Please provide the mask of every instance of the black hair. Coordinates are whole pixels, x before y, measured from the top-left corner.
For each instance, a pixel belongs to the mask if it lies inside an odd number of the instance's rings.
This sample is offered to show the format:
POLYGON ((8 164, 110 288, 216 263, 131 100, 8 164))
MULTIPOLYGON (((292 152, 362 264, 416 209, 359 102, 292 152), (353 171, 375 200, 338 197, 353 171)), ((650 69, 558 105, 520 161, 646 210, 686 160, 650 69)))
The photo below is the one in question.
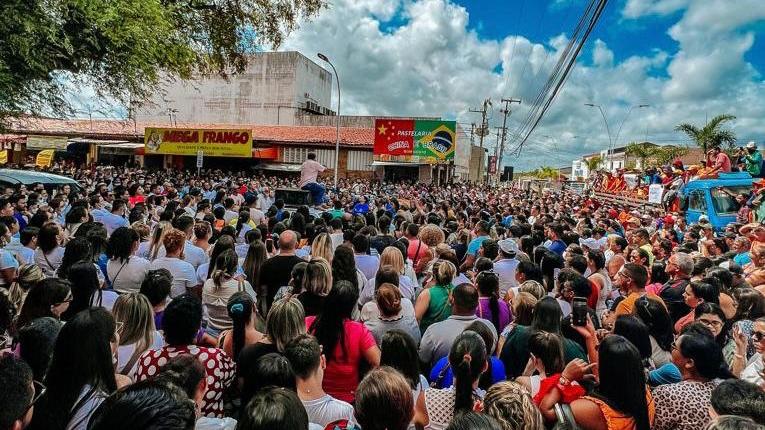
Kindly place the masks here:
POLYGON ((664 284, 669 281, 669 275, 665 272, 666 267, 665 263, 657 260, 651 265, 651 276, 650 278, 652 283, 664 284))
POLYGON ((210 257, 210 263, 208 268, 207 277, 208 279, 211 278, 213 273, 216 268, 216 264, 219 256, 227 250, 235 250, 235 240, 233 236, 225 235, 222 234, 217 240, 214 245, 211 252, 210 257))
POLYGON ((105 253, 109 259, 117 259, 123 262, 127 262, 132 254, 134 243, 140 240, 137 232, 131 228, 125 227, 120 227, 113 231, 107 242, 105 253))
POLYGON ((162 320, 162 324, 165 340, 169 346, 184 346, 192 343, 201 325, 202 319, 202 305, 198 298, 191 294, 187 293, 176 297, 168 304, 164 312, 162 320))
POLYGON ((473 384, 480 376, 483 371, 487 361, 487 348, 482 338, 476 332, 470 331, 464 331, 457 336, 450 350, 448 360, 453 370, 455 395, 454 406, 454 412, 469 411, 473 409, 473 384), (465 358, 470 356, 470 360, 465 358))
POLYGON ((755 384, 741 379, 729 379, 719 383, 712 391, 711 396, 711 406, 718 415, 734 415, 751 418, 756 422, 765 426, 765 392, 755 384))
POLYGON ((56 224, 51 223, 43 226, 40 230, 38 236, 38 246, 44 254, 48 254, 52 251, 58 246, 58 236, 60 229, 56 224))
POLYGON ((123 430, 144 429, 149 430, 171 429, 193 430, 196 419, 194 403, 182 389, 175 385, 153 380, 147 380, 135 383, 124 388, 109 397, 94 411, 88 426, 88 430, 123 430))
POLYGON ((648 414, 648 408, 646 396, 646 378, 642 359, 639 350, 629 341, 620 335, 611 335, 604 339, 599 348, 599 384, 595 390, 594 395, 616 410, 632 417, 635 421, 635 430, 649 430, 651 425, 648 414))
POLYGON ((365 254, 369 252, 370 242, 369 244, 369 239, 366 235, 358 234, 353 237, 352 242, 353 248, 355 253, 360 254, 365 254))
POLYGON ((274 429, 307 430, 309 423, 308 416, 304 406, 294 391, 276 387, 271 387, 266 389, 259 391, 245 407, 237 426, 237 430, 270 430, 274 429))
POLYGON ((489 298, 489 309, 491 313, 491 321, 498 333, 502 331, 500 324, 499 293, 499 277, 496 273, 487 271, 478 273, 475 281, 479 293, 484 296, 489 298))
POLYGON ((290 340, 285 346, 283 354, 289 361, 294 374, 299 378, 306 379, 313 374, 320 365, 322 352, 321 347, 314 336, 307 334, 302 334, 290 340))
POLYGON ((363 286, 358 285, 358 279, 354 255, 353 250, 346 246, 340 246, 335 249, 331 265, 333 282, 336 283, 341 280, 349 281, 358 289, 362 288, 363 286))
POLYGON ((648 328, 649 334, 654 338, 661 349, 670 352, 674 339, 674 332, 672 320, 664 304, 660 301, 643 296, 635 302, 635 315, 639 317, 648 328))
POLYGON ((67 310, 61 316, 61 320, 68 321, 81 311, 92 306, 101 306, 102 302, 102 291, 99 286, 99 282, 97 274, 98 268, 96 268, 92 262, 81 261, 74 264, 68 272, 68 280, 71 286, 72 300, 67 310))
POLYGON ((553 333, 539 331, 531 335, 528 341, 528 351, 543 362, 546 374, 552 374, 561 373, 565 366, 563 337, 553 333))
POLYGON ((52 312, 51 307, 65 301, 71 290, 71 285, 69 281, 57 278, 46 278, 39 281, 30 288, 25 299, 16 322, 16 327, 21 328, 34 319, 42 317, 56 317, 52 312))
POLYGON ((420 382, 419 376, 420 374, 417 345, 415 341, 410 335, 403 331, 398 329, 394 329, 385 333, 380 343, 381 354, 380 363, 381 366, 389 366, 399 371, 407 381, 412 389, 417 389, 420 382))
POLYGON ((5 429, 12 429, 15 422, 24 418, 23 415, 27 411, 35 393, 31 388, 33 377, 32 371, 28 365, 21 359, 16 358, 11 354, 4 357, 0 358, 0 397, 0 402, 3 406, 0 409, 0 428, 5 429))
POLYGON ((647 325, 639 318, 633 315, 621 315, 616 318, 614 325, 613 334, 621 335, 635 346, 639 352, 642 359, 647 360, 651 357, 652 351, 649 332, 647 325))
POLYGON ((27 227, 20 231, 19 235, 20 243, 25 246, 29 244, 34 237, 38 237, 40 229, 36 227, 31 227, 27 226, 27 227))
POLYGON ((35 407, 32 428, 63 429, 73 414, 77 412, 72 410, 86 385, 110 395, 117 389, 110 342, 114 340, 116 325, 111 313, 103 308, 91 308, 78 313, 75 317, 62 327, 56 341, 50 366, 45 382, 47 390, 35 407))
POLYGON ((76 262, 92 262, 92 250, 90 242, 86 239, 81 237, 75 237, 68 242, 63 255, 60 266, 58 268, 56 273, 59 278, 68 278, 68 271, 76 262))
POLYGON ((178 355, 170 359, 165 365, 160 368, 159 373, 155 378, 156 380, 171 384, 176 385, 184 391, 189 398, 194 398, 200 383, 207 375, 205 366, 193 355, 187 353, 178 355))
POLYGON ((148 271, 146 276, 141 284, 140 293, 147 297, 152 306, 156 306, 164 302, 170 294, 173 280, 172 274, 165 268, 156 269, 148 271))
POLYGON ((251 296, 245 290, 232 294, 227 302, 227 312, 232 321, 233 326, 231 331, 232 341, 232 356, 234 361, 238 361, 240 351, 245 345, 246 326, 251 320, 255 305, 255 303, 251 296))
POLYGON ((351 318, 351 314, 358 300, 359 294, 359 290, 347 282, 338 282, 332 288, 327 296, 322 310, 307 330, 314 335, 323 347, 327 363, 339 358, 335 356, 336 347, 339 343, 342 355, 347 356, 346 351, 344 321, 351 318))
POLYGON ((584 274, 587 269, 588 264, 586 258, 582 255, 574 253, 569 253, 567 256, 568 264, 570 267, 580 274, 584 274))
POLYGON ((536 331, 543 331, 561 335, 561 325, 562 311, 559 303, 554 298, 547 296, 539 300, 534 307, 533 317, 531 325, 531 328, 536 331))
POLYGON ((525 276, 525 280, 532 280, 542 284, 543 280, 542 273, 538 265, 528 261, 519 261, 516 267, 516 273, 521 273, 525 276))
POLYGON ((605 266, 605 257, 603 252, 599 250, 589 250, 587 254, 587 258, 593 261, 596 271, 602 270, 605 266))
POLYGON ((719 297, 720 291, 718 287, 714 285, 704 282, 694 281, 689 284, 689 286, 694 295, 705 302, 709 302, 719 304, 719 297))
POLYGON ((62 326, 61 322, 51 317, 42 317, 31 321, 31 322, 18 330, 17 339, 19 346, 19 357, 31 366, 35 381, 40 381, 44 380, 49 365, 56 339, 62 326))
POLYGON ((679 350, 683 357, 693 360, 696 371, 702 377, 710 380, 718 378, 723 379, 727 379, 733 377, 724 359, 721 348, 716 342, 711 331, 707 327, 700 323, 693 323, 686 326, 676 342, 679 350))
POLYGON ((249 366, 242 376, 243 382, 241 396, 242 404, 243 408, 255 394, 270 386, 284 388, 294 391, 296 390, 296 381, 294 372, 289 361, 282 354, 276 353, 268 353, 258 358, 252 366, 249 366))

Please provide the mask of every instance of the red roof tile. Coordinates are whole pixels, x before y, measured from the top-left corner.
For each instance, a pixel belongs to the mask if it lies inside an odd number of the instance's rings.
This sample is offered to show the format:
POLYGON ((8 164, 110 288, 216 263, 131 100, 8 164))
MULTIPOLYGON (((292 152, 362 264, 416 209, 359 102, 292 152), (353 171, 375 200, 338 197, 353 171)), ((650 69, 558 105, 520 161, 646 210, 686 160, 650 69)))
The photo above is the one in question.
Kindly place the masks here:
MULTIPOLYGON (((60 119, 23 117, 12 120, 7 128, 10 132, 26 134, 49 134, 73 136, 88 136, 106 138, 120 137, 133 140, 142 139, 145 127, 168 127, 167 123, 146 123, 140 122, 136 124, 129 120, 96 119, 92 120, 84 119, 64 120, 60 119)), ((334 145, 336 141, 336 128, 331 126, 293 126, 271 125, 235 124, 178 124, 176 128, 219 129, 249 129, 253 131, 253 137, 254 141, 282 144, 297 144, 334 145)), ((374 140, 374 128, 340 127, 340 143, 344 146, 353 146, 367 148, 372 148, 374 140)))

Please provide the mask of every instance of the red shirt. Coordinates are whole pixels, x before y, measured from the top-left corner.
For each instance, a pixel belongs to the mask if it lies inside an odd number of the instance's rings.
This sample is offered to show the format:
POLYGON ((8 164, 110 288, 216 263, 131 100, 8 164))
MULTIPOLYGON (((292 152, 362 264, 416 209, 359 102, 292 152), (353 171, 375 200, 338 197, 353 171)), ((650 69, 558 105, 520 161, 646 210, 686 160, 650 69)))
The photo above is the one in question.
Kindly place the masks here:
MULTIPOLYGON (((322 385, 325 392, 333 397, 352 404, 355 397, 355 391, 359 383, 359 365, 364 358, 363 353, 369 349, 376 346, 376 341, 371 333, 363 323, 348 320, 344 321, 344 334, 343 343, 337 342, 332 360, 327 359, 327 362, 322 385)), ((316 317, 310 316, 305 319, 307 329, 313 334, 310 328, 316 317)))
POLYGON ((136 381, 146 380, 158 374, 160 370, 170 359, 183 354, 188 354, 196 357, 205 368, 207 376, 207 389, 203 397, 203 404, 201 408, 201 415, 209 417, 224 418, 223 393, 231 384, 234 380, 235 372, 235 364, 225 353, 222 349, 214 348, 200 347, 193 345, 177 347, 166 346, 160 349, 147 351, 138 359, 138 365, 134 379, 136 381))

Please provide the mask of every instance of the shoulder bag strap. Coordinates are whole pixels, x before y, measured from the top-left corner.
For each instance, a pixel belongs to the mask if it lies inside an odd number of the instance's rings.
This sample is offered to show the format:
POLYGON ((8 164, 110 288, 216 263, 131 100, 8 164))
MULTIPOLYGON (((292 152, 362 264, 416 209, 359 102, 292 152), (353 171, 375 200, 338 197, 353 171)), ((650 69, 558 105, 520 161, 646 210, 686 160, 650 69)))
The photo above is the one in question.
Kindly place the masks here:
POLYGON ((447 373, 450 368, 450 365, 447 360, 446 365, 442 368, 437 377, 430 385, 430 388, 436 388, 434 389, 440 388, 447 373))
POLYGON ((115 275, 110 281, 112 288, 113 288, 116 281, 119 275, 128 262, 129 261, 125 261, 115 275))
POLYGON ((128 375, 130 371, 136 363, 142 353, 143 352, 139 350, 137 346, 136 346, 135 350, 126 364, 123 369, 119 372, 121 375, 128 376, 128 375))

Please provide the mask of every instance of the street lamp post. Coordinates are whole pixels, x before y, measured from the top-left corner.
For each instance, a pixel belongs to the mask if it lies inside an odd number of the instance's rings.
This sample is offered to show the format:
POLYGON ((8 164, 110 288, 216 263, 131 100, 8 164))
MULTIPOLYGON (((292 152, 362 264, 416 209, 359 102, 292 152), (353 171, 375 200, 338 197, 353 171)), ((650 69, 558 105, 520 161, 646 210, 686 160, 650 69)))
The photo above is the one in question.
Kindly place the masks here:
POLYGON ((615 144, 618 144, 618 141, 621 130, 624 124, 629 117, 633 109, 638 108, 643 108, 650 107, 650 105, 646 104, 638 104, 640 105, 635 105, 631 106, 626 115, 622 121, 616 134, 614 141, 615 144))
MULTIPOLYGON (((604 112, 600 104, 585 103, 585 106, 593 107, 597 107, 601 114, 605 124, 609 140, 609 146, 607 152, 607 161, 611 164, 611 153, 613 146, 613 141, 611 135, 610 128, 606 117, 604 112)), ((612 165, 609 164, 609 170, 611 170, 612 165)))
POLYGON ((330 65, 334 73, 337 82, 338 92, 338 97, 336 117, 336 139, 335 156, 334 179, 334 184, 335 192, 337 192, 338 186, 339 153, 340 131, 340 98, 341 94, 339 76, 335 67, 325 54, 317 53, 318 57, 330 65))

